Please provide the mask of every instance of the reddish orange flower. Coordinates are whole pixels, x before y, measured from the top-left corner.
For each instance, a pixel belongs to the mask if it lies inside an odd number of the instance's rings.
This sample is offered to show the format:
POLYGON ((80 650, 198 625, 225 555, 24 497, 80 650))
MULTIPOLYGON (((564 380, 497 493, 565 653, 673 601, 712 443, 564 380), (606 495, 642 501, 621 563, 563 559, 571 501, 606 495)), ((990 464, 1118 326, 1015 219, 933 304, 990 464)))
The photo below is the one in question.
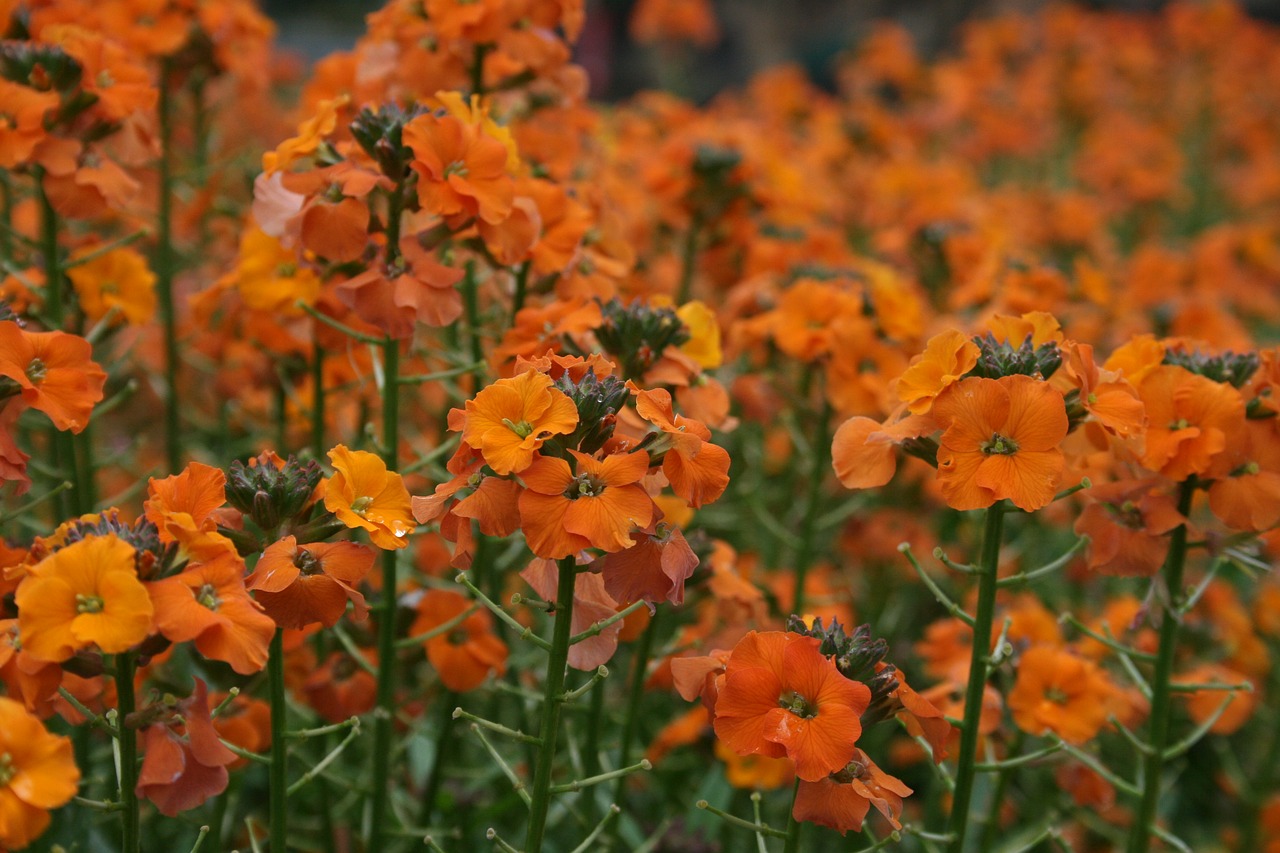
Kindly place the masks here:
POLYGON ((843 835, 850 831, 861 831, 864 819, 873 804, 895 829, 902 829, 899 819, 903 806, 903 798, 914 792, 899 780, 883 771, 860 749, 856 749, 853 759, 842 769, 819 780, 802 780, 796 795, 792 816, 797 820, 810 822, 837 830, 843 835))
POLYGON ((411 337, 419 323, 436 327, 449 325, 461 315, 463 310, 462 296, 455 286, 463 277, 464 270, 441 264, 410 235, 401 240, 400 255, 391 265, 376 261, 365 271, 337 285, 337 294, 359 317, 394 338, 403 339, 411 337))
POLYGON ((26 847, 46 830, 51 820, 49 810, 65 805, 78 791, 80 772, 76 766, 70 738, 49 733, 37 718, 12 699, 0 696, 0 847, 15 850, 26 847))
MULTIPOLYGON (((522 472, 532 464, 536 451, 552 436, 571 433, 578 424, 578 412, 572 401, 562 392, 552 387, 552 378, 544 373, 529 370, 511 379, 500 379, 477 394, 475 398, 466 402, 462 422, 463 440, 482 454, 486 463, 500 476, 522 472)), ((456 428, 451 416, 451 428, 456 428)))
MULTIPOLYGON (((1233 734, 1240 729, 1251 719, 1258 703, 1256 690, 1238 690, 1202 689, 1187 691, 1179 691, 1186 698, 1188 714, 1197 726, 1216 718, 1208 730, 1214 734, 1225 735, 1233 734)), ((1210 663, 1197 666, 1178 675, 1173 682, 1180 685, 1203 684, 1240 685, 1251 681, 1245 674, 1219 664, 1210 663)))
POLYGON ((956 329, 949 329, 931 338, 926 345, 925 351, 907 368, 898 381, 897 387, 898 397, 908 404, 909 411, 915 414, 923 414, 931 408, 934 400, 944 389, 958 381, 976 365, 980 350, 970 337, 956 329))
POLYGON ((699 564, 699 560, 678 528, 660 522, 654 534, 639 533, 635 544, 629 548, 605 555, 601 561, 601 571, 606 589, 615 600, 627 603, 644 600, 654 604, 666 600, 677 606, 684 602, 685 584, 699 564))
POLYGON ((47 332, 28 332, 11 321, 0 322, 0 375, 16 382, 22 399, 25 404, 46 414, 58 429, 79 433, 87 426, 93 408, 103 397, 103 388, 108 375, 92 359, 92 347, 85 339, 59 331, 47 332))
MULTIPOLYGON (((309 671, 301 688, 304 702, 329 723, 337 723, 368 712, 376 705, 377 681, 371 672, 345 653, 338 652, 331 655, 324 665, 309 671)), ((365 652, 366 664, 371 667, 375 665, 372 653, 365 652)))
POLYGON ((750 631, 735 647, 727 664, 724 683, 716 700, 714 726, 717 736, 738 754, 758 754, 774 758, 788 757, 795 762, 798 777, 815 782, 845 767, 855 757, 857 741, 862 732, 860 717, 870 703, 870 691, 865 685, 849 680, 838 672, 834 663, 818 651, 819 640, 790 633, 750 631))
MULTIPOLYGON (((492 631, 492 617, 485 609, 476 609, 455 627, 426 641, 427 658, 439 675, 442 683, 450 690, 464 692, 475 689, 493 672, 499 675, 505 672, 508 648, 492 631)), ((419 600, 417 617, 409 631, 411 636, 424 634, 463 614, 471 604, 465 597, 451 590, 431 589, 419 600)))
POLYGON ((1146 423, 1145 407, 1134 386, 1114 372, 1101 370, 1094 361, 1093 347, 1087 344, 1071 343, 1063 346, 1064 368, 1060 375, 1073 380, 1078 393, 1080 403, 1107 431, 1119 436, 1128 436, 1140 434, 1146 423))
POLYGON ((38 564, 29 568, 16 593, 22 648, 36 660, 65 661, 79 650, 94 647, 111 654, 127 651, 150 635, 153 623, 153 606, 146 589, 137 577, 134 548, 114 535, 102 537, 89 537, 59 550, 38 564))
MULTIPOLYGON (((233 698, 223 694, 215 694, 209 698, 212 707, 223 707, 213 724, 220 738, 248 752, 260 754, 265 753, 271 746, 270 705, 263 700, 241 694, 233 698)), ((237 756, 236 760, 227 767, 230 772, 247 765, 250 759, 237 756)))
POLYGON ((1008 706, 1017 725, 1029 734, 1036 735, 1052 732, 1071 744, 1081 744, 1096 736, 1115 707, 1116 687, 1096 664, 1067 650, 1048 645, 1036 645, 1024 652, 1019 661, 1017 680, 1008 697, 1008 706))
POLYGON ((51 702, 63 682, 63 671, 57 663, 35 659, 21 647, 18 619, 0 619, 0 681, 9 697, 22 702, 28 710, 43 718, 47 717, 51 711, 51 702))
POLYGON ((660 429, 665 434, 647 448, 655 459, 661 458, 663 470, 674 492, 696 509, 718 499, 728 485, 729 454, 723 448, 711 443, 711 432, 701 422, 675 414, 670 394, 665 389, 643 390, 633 387, 636 398, 636 409, 640 416, 660 429))
POLYGON ((197 678, 194 694, 174 706, 162 719, 146 728, 140 738, 144 756, 137 783, 137 795, 154 803, 161 813, 171 817, 196 807, 225 790, 228 782, 228 766, 236 761, 236 755, 222 744, 212 722, 205 683, 197 678))
POLYGON ((160 479, 151 479, 148 484, 149 499, 144 503, 145 515, 159 529, 161 542, 178 544, 181 555, 189 559, 211 560, 223 555, 236 555, 234 544, 217 531, 220 519, 219 511, 226 502, 225 486, 226 478, 223 470, 193 461, 180 474, 160 479))
POLYGON ((961 510, 989 507, 999 499, 1008 499, 1024 511, 1034 511, 1052 502, 1065 464, 1060 445, 1069 427, 1062 395, 1048 384, 1019 374, 997 380, 972 377, 948 388, 934 403, 933 413, 944 432, 940 440, 938 480, 949 506, 961 510))
POLYGON ((1090 568, 1106 574, 1125 576, 1151 576, 1158 571, 1168 553, 1169 539, 1166 534, 1187 521, 1178 511, 1174 499, 1155 482, 1145 481, 1123 481, 1095 486, 1088 493, 1093 502, 1086 506, 1077 519, 1074 527, 1076 534, 1090 538, 1087 561, 1090 568))
POLYGON ((639 483, 649 470, 649 457, 644 451, 608 456, 602 462, 576 451, 570 451, 576 463, 576 473, 565 460, 554 457, 540 457, 520 474, 526 488, 519 498, 521 524, 531 549, 537 556, 553 559, 563 558, 589 547, 618 552, 633 545, 632 530, 648 528, 655 510, 654 502, 639 483))
POLYGON ((317 623, 327 627, 334 625, 346 611, 348 600, 354 605, 353 619, 363 621, 367 613, 365 599, 356 587, 374 566, 374 551, 354 542, 314 543, 300 546, 293 535, 269 545, 256 565, 254 572, 245 579, 245 589, 257 591, 255 598, 265 612, 282 628, 300 629, 317 623))
POLYGON ((385 550, 394 550, 407 547, 409 534, 415 526, 409 494, 399 473, 389 471, 380 456, 364 451, 350 451, 345 445, 338 445, 327 453, 336 473, 329 479, 325 495, 325 506, 349 528, 366 530, 373 544, 385 550))
POLYGON ((259 671, 266 665, 269 643, 276 626, 249 595, 244 584, 244 564, 237 555, 223 555, 216 559, 190 567, 182 573, 147 585, 156 609, 156 626, 163 635, 175 643, 194 641, 196 649, 205 657, 226 662, 238 673, 248 675, 259 671))
POLYGON ((1173 365, 1166 365, 1153 370, 1140 385, 1140 394, 1146 406, 1148 419, 1142 465, 1175 481, 1182 481, 1194 474, 1208 474, 1227 447, 1244 439, 1245 405, 1239 391, 1229 385, 1216 382, 1173 365))
POLYGON ((481 125, 465 123, 454 116, 429 113, 415 118, 403 128, 403 142, 414 151, 413 169, 419 174, 418 195, 424 209, 439 215, 477 217, 491 224, 500 222, 510 215, 514 194, 514 182, 507 170, 508 151, 503 142, 486 134, 481 125))

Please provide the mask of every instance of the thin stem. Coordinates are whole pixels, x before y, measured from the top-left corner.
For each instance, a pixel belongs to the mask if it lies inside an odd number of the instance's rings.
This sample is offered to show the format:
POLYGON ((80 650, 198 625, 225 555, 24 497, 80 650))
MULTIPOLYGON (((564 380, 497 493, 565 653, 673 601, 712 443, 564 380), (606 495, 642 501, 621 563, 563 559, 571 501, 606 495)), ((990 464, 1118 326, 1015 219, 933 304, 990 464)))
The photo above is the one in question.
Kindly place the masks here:
POLYGON ((481 381, 484 373, 484 349, 482 339, 479 306, 479 285, 474 261, 468 261, 465 267, 462 289, 467 320, 469 348, 472 363, 475 367, 475 375, 477 384, 481 381))
POLYGON ((698 809, 708 811, 730 824, 767 837, 776 838, 787 838, 787 833, 764 824, 758 824, 750 822, 710 805, 706 800, 700 800, 695 804, 698 809))
POLYGON ((419 810, 419 823, 423 826, 430 826, 435 810, 435 803, 443 777, 447 751, 451 742, 455 717, 454 709, 458 696, 454 691, 446 689, 436 701, 440 703, 440 715, 438 719, 439 730, 436 737, 432 766, 425 784, 419 810))
POLYGON ((829 434, 832 408, 820 381, 819 392, 823 398, 817 418, 816 433, 811 449, 809 481, 806 509, 802 522, 799 544, 793 566, 795 577, 792 612, 802 616, 805 611, 805 583, 815 550, 815 525, 821 509, 822 489, 829 461, 831 439, 829 434))
POLYGON ((271 718, 271 760, 269 774, 269 826, 270 849, 273 853, 285 853, 287 841, 288 797, 285 683, 284 673, 283 630, 277 627, 271 641, 268 660, 268 675, 271 718))
POLYGON ((323 459, 325 455, 326 398, 323 369, 325 352, 318 342, 318 335, 314 332, 317 327, 313 327, 313 346, 311 366, 312 392, 311 423, 311 446, 313 457, 318 460, 323 459))
MULTIPOLYGON (((980 849, 987 850, 994 849, 1000 826, 1001 811, 1011 779, 1020 763, 1000 765, 996 770, 997 776, 996 784, 990 800, 986 821, 982 832, 980 849)), ((1023 732, 1018 729, 1008 751, 1015 755, 1021 751, 1024 738, 1023 732)), ((1050 751, 1057 751, 1054 746, 1050 751)))
POLYGON ((960 750, 955 778, 956 784, 948 830, 953 836, 948 848, 951 853, 963 853, 974 782, 979 723, 988 673, 988 664, 997 585, 998 558, 1003 530, 1003 506, 998 501, 986 510, 981 558, 977 566, 979 586, 969 673, 966 691, 960 750))
POLYGON ((681 274, 678 292, 677 303, 684 304, 690 300, 698 250, 698 240, 701 227, 701 217, 696 212, 691 219, 682 249, 681 260, 681 274))
MULTIPOLYGON (((1164 603, 1156 660, 1151 684, 1152 690, 1148 741, 1152 752, 1144 757, 1141 783, 1142 795, 1127 845, 1127 853, 1147 853, 1153 833, 1169 734, 1172 705, 1170 683, 1180 626, 1177 597, 1181 594, 1187 547, 1187 528, 1184 523, 1173 531, 1163 573, 1167 597, 1164 603)), ((1179 485, 1178 512, 1185 518, 1189 514, 1195 486, 1189 479, 1179 485)))
MULTIPOLYGON (((660 611, 655 611, 635 648, 632 659, 626 713, 616 766, 625 767, 631 763, 633 746, 638 734, 640 718, 640 712, 649 663, 654 647, 658 628, 660 611)), ((626 778, 618 778, 613 795, 613 802, 626 802, 626 778)))
POLYGON ((163 332, 165 376, 165 435, 168 470, 175 473, 181 467, 182 449, 177 372, 178 368, 177 330, 173 283, 175 268, 175 256, 172 231, 173 164, 172 113, 172 94, 170 90, 168 62, 160 70, 157 112, 161 152, 158 167, 158 201, 156 243, 154 268, 163 332))
POLYGON ((539 730, 540 745, 537 756, 534 780, 531 793, 530 816, 524 849, 526 853, 541 853, 551 795, 551 783, 563 696, 570 636, 576 574, 574 557, 559 560, 555 623, 544 686, 542 719, 539 730))
POLYGON ((512 302, 511 311, 508 327, 514 327, 518 313, 523 309, 527 293, 528 281, 532 262, 526 261, 518 269, 515 276, 515 289, 512 302))
POLYGON ((792 806, 788 813, 788 819, 784 847, 784 853, 799 853, 802 824, 795 817, 795 800, 799 793, 800 780, 797 779, 793 789, 792 806))
POLYGON ((138 772, 137 732, 129 723, 129 717, 136 711, 135 689, 134 685, 135 661, 133 653, 124 653, 117 656, 115 678, 116 682, 118 718, 116 722, 119 751, 119 801, 122 807, 122 840, 121 853, 140 853, 140 816, 139 803, 136 791, 138 772))

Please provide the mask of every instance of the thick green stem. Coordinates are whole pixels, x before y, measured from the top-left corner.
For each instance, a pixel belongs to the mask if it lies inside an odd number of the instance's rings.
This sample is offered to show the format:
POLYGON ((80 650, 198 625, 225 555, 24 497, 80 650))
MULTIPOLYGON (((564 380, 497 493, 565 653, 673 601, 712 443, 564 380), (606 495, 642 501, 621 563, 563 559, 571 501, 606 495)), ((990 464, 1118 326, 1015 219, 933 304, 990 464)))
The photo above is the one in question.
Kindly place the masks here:
POLYGON ((324 351, 313 339, 313 347, 311 368, 312 388, 313 392, 311 414, 311 445, 313 456, 317 460, 325 458, 325 432, 326 398, 323 373, 324 351))
POLYGON ((271 641, 268 662, 269 697, 271 716, 271 736, 269 782, 269 836, 271 853, 285 853, 287 841, 287 824, 288 812, 287 791, 288 787, 284 660, 282 639, 283 631, 277 628, 271 641))
POLYGON ((479 288, 474 261, 468 261, 465 268, 462 290, 464 299, 468 330, 468 337, 471 361, 476 367, 474 372, 477 384, 474 390, 478 390, 485 371, 484 349, 481 334, 481 327, 479 307, 479 288))
POLYGON ((802 823, 797 820, 794 815, 795 799, 798 794, 800 782, 798 778, 793 789, 792 806, 788 813, 788 819, 784 847, 784 853, 797 853, 801 850, 800 842, 802 823))
POLYGON ((949 829, 952 839, 948 847, 949 853, 961 853, 964 847, 974 781, 979 726, 988 671, 994 609, 997 589, 998 559, 1003 529, 1003 506, 998 502, 987 509, 980 562, 976 565, 979 584, 977 609, 974 619, 973 643, 965 700, 963 724, 949 829))
POLYGON ((804 615, 805 599, 805 584, 815 550, 815 527, 817 518, 821 513, 822 489, 829 464, 831 439, 830 434, 830 423, 832 415, 832 408, 825 394, 825 389, 820 388, 823 398, 811 451, 811 464, 806 509, 802 522, 799 545, 795 556, 794 573, 794 590, 792 612, 798 615, 804 615))
MULTIPOLYGON (((1176 528, 1171 535, 1170 547, 1163 570, 1164 583, 1167 592, 1160 626, 1159 643, 1151 684, 1152 692, 1147 743, 1151 751, 1144 757, 1141 783, 1142 795, 1127 844, 1127 853, 1147 853, 1153 833, 1170 726, 1171 698, 1170 679, 1173 667, 1180 626, 1179 606, 1182 595, 1183 576, 1187 549, 1187 529, 1185 524, 1176 528)), ((1180 484, 1178 510, 1185 517, 1189 514, 1195 486, 1191 480, 1180 484)))
MULTIPOLYGON (((395 701, 396 661, 395 639, 396 625, 397 550, 386 550, 382 556, 382 597, 378 625, 377 707, 374 732, 370 837, 369 853, 381 853, 387 834, 388 795, 395 701)), ((395 470, 397 466, 398 427, 399 351, 398 341, 387 337, 384 348, 383 421, 383 458, 389 470, 395 470)))
MULTIPOLYGON (((36 176, 40 213, 40 245, 45 274, 44 315, 51 329, 61 329, 64 323, 65 278, 59 242, 60 218, 44 192, 40 177, 36 176)), ((59 495, 54 509, 59 515, 59 521, 67 516, 88 511, 83 505, 82 472, 77 460, 75 442, 71 433, 52 428, 50 434, 51 461, 61 477, 73 483, 72 489, 59 495)))
POLYGON ((551 786, 562 706, 568 653, 570 648, 571 624, 576 574, 575 559, 571 556, 559 561, 557 595, 554 614, 555 622, 544 687, 542 717, 538 735, 540 740, 531 795, 530 816, 523 853, 541 853, 551 795, 551 786))
POLYGON ((122 838, 121 853, 140 853, 140 818, 139 803, 136 791, 138 772, 137 732, 128 722, 136 709, 135 690, 134 686, 135 662, 132 652, 117 655, 115 676, 117 692, 117 734, 120 760, 118 780, 122 819, 122 838))
POLYGON ((531 267, 531 262, 527 261, 518 268, 515 277, 515 287, 508 326, 509 328, 515 325, 517 315, 523 309, 527 294, 528 283, 531 267))
POLYGON ((175 473, 181 468, 182 442, 179 411, 177 327, 173 283, 175 267, 172 227, 173 168, 172 103, 167 62, 161 68, 157 109, 161 150, 158 168, 158 184, 157 241, 153 266, 156 277, 156 286, 163 329, 165 383, 165 436, 168 470, 175 473))

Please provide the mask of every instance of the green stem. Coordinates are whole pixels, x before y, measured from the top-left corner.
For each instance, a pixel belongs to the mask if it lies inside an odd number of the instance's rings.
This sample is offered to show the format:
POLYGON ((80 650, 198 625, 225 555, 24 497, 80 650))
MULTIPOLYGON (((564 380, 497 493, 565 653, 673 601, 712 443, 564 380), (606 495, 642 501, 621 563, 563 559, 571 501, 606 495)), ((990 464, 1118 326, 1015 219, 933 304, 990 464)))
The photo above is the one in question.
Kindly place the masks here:
POLYGON ((574 599, 576 568, 574 558, 570 556, 558 562, 558 582, 554 629, 544 686, 542 717, 538 735, 541 741, 538 751, 533 785, 531 790, 530 817, 523 853, 541 853, 551 795, 551 784, 563 698, 568 653, 570 648, 571 622, 574 599))
POLYGON ((325 457, 325 416, 326 398, 324 384, 323 366, 325 353, 318 343, 313 341, 313 348, 311 370, 313 398, 311 412, 311 443, 313 458, 319 460, 325 457))
POLYGON ((45 278, 43 313, 52 329, 60 329, 64 319, 64 278, 62 270, 58 239, 59 218, 43 188, 43 171, 37 173, 36 186, 41 216, 40 225, 40 242, 45 278))
POLYGON ((811 450, 811 468, 809 478, 809 489, 794 566, 794 588, 792 613, 803 616, 805 604, 805 583, 813 558, 815 547, 815 528, 817 517, 821 514, 822 488, 829 463, 831 439, 830 435, 831 405, 826 396, 825 389, 820 387, 823 400, 818 418, 816 433, 811 450))
MULTIPOLYGON (((1127 845, 1127 853, 1146 853, 1153 833, 1170 728, 1171 706, 1171 691, 1170 683, 1180 626, 1178 607, 1182 591, 1187 544, 1187 528, 1184 523, 1173 531, 1163 573, 1167 593, 1160 627, 1159 642, 1153 674, 1148 743, 1152 751, 1144 757, 1142 776, 1142 795, 1127 845)), ((1184 518, 1189 514, 1195 487, 1193 480, 1180 483, 1178 509, 1184 518)))
POLYGON ((466 313, 471 362, 476 365, 475 374, 477 385, 474 390, 478 390, 478 383, 482 381, 485 369, 484 351, 481 333, 478 286, 474 261, 467 261, 462 288, 466 313))
POLYGON ((998 502, 987 509, 980 563, 976 566, 979 583, 977 610, 975 614, 970 666, 965 699, 963 724, 949 829, 952 839, 947 849, 952 853, 963 851, 973 789, 979 726, 987 677, 997 583, 998 559, 1003 529, 1003 506, 998 502))
POLYGON ((271 736, 269 782, 269 836, 271 853, 285 853, 287 841, 287 824, 288 812, 287 789, 288 785, 287 758, 285 683, 284 673, 283 630, 277 627, 271 641, 268 662, 268 670, 271 736))
POLYGON ((792 806, 789 812, 784 847, 784 853, 799 853, 802 823, 797 820, 794 815, 795 800, 798 795, 801 780, 797 779, 793 791, 792 806))
POLYGON ((129 717, 133 715, 136 709, 134 686, 135 660, 132 653, 124 653, 117 656, 115 678, 116 682, 118 715, 117 728, 120 761, 119 772, 119 801, 122 807, 122 840, 121 853, 140 853, 140 816, 139 803, 136 791, 138 770, 137 732, 129 723, 129 717))
POLYGON ((435 804, 444 774, 448 749, 453 735, 454 709, 459 697, 454 691, 446 689, 437 699, 440 711, 439 724, 435 745, 432 767, 425 785, 419 813, 419 824, 425 827, 430 826, 435 812, 435 804))
MULTIPOLYGON (((386 550, 382 556, 382 597, 378 625, 378 667, 371 783, 372 787, 368 853, 381 853, 387 836, 393 725, 395 714, 397 582, 397 550, 386 550)), ((398 468, 399 359, 399 342, 389 336, 383 339, 382 438, 383 461, 390 472, 398 468)), ((388 196, 385 260, 389 266, 398 256, 405 183, 402 179, 388 196)))
POLYGON ((158 188, 157 239, 154 263, 156 286, 163 328, 165 383, 165 428, 167 463, 169 472, 176 472, 181 468, 182 448, 177 374, 178 358, 175 306, 173 288, 175 257, 172 234, 173 159, 172 130, 172 94, 170 90, 168 62, 161 67, 157 108, 161 151, 158 167, 158 188))
POLYGON ((515 325, 517 315, 522 309, 526 300, 528 283, 532 262, 526 261, 518 269, 515 276, 515 289, 512 302, 510 318, 508 324, 509 329, 515 325))
MULTIPOLYGON (((1000 826, 1001 810, 1006 793, 1019 764, 1002 765, 997 772, 996 784, 991 798, 985 823, 983 827, 981 849, 986 850, 995 849, 1000 826)), ((1008 751, 1010 755, 1019 756, 1022 750, 1024 733, 1019 729, 1014 736, 1008 751)))

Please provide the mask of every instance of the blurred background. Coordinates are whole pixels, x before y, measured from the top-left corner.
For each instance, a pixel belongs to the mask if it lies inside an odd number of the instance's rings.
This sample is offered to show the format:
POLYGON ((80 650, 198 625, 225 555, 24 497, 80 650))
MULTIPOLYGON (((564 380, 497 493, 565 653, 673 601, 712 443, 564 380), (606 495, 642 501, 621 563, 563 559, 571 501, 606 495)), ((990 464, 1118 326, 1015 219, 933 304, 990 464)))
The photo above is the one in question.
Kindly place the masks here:
MULTIPOLYGON (((757 71, 786 62, 800 63, 819 84, 830 84, 834 56, 866 35, 876 20, 891 20, 911 32, 921 53, 931 57, 945 52, 955 39, 959 27, 969 18, 1019 11, 1031 11, 1050 4, 1044 0, 712 0, 719 31, 713 42, 701 47, 683 45, 668 50, 635 43, 628 29, 638 0, 587 0, 588 23, 577 46, 577 61, 590 72, 593 98, 608 100, 622 99, 646 88, 662 87, 701 102, 723 88, 742 84, 757 71)), ((264 9, 279 23, 278 44, 310 62, 336 50, 350 49, 364 29, 364 15, 382 5, 382 0, 263 0, 264 9)), ((1106 0, 1081 4, 1089 8, 1125 11, 1153 11, 1167 4, 1158 0, 1106 0)), ((1243 0, 1242 5, 1249 13, 1265 20, 1280 21, 1280 0, 1243 0)))

